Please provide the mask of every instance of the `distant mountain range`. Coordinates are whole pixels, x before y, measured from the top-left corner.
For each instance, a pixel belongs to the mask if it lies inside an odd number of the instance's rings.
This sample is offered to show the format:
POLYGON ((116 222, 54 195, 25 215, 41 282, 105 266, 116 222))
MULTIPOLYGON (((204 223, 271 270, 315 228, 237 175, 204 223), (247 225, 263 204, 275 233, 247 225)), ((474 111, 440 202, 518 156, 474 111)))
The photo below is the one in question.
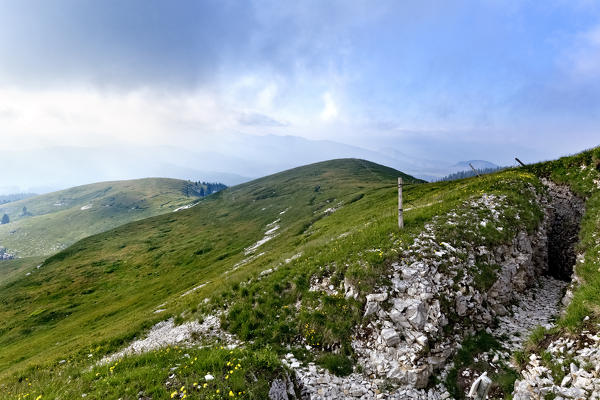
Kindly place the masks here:
POLYGON ((24 199, 0 205, 0 216, 7 215, 10 222, 0 225, 0 246, 21 257, 52 254, 87 236, 104 231, 125 223, 189 207, 208 192, 223 189, 223 185, 209 185, 173 179, 148 178, 139 180, 100 182, 24 199))
POLYGON ((0 204, 3 204, 17 201, 36 196, 36 194, 32 193, 11 193, 13 194, 0 195, 0 204))
POLYGON ((0 156, 3 166, 10 174, 5 175, 0 185, 0 194, 28 191, 43 193, 92 182, 150 177, 165 177, 198 181, 221 182, 231 186, 259 177, 297 166, 337 158, 358 158, 373 161, 400 170, 425 180, 436 180, 453 172, 469 169, 468 163, 472 162, 476 168, 486 168, 496 164, 480 160, 464 161, 454 164, 438 160, 426 160, 415 157, 394 148, 378 151, 327 140, 310 140, 302 137, 269 135, 261 136, 240 134, 216 138, 210 143, 200 146, 174 144, 167 146, 141 147, 126 146, 112 147, 54 147, 29 151, 0 151, 0 156))

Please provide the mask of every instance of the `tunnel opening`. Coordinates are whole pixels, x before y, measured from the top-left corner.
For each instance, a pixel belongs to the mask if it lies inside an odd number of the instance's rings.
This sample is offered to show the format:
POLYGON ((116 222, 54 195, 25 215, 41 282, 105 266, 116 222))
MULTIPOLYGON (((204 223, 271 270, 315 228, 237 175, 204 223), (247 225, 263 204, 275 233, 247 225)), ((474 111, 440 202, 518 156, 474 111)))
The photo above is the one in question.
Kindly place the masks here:
POLYGON ((578 240, 581 220, 584 210, 584 201, 575 195, 567 186, 559 185, 549 182, 545 182, 550 195, 549 219, 547 245, 547 261, 548 259, 547 271, 548 275, 561 280, 570 281, 573 273, 576 260, 576 247, 578 240))

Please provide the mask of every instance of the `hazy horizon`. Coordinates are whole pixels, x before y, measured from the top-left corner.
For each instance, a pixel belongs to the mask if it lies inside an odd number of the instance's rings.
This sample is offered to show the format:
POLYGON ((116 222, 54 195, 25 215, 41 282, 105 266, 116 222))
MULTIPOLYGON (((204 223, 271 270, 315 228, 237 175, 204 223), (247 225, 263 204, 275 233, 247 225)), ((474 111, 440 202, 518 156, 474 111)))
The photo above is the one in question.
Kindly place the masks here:
POLYGON ((347 1, 287 3, 271 1, 180 1, 176 3, 152 1, 0 0, 0 130, 3 177, 0 192, 52 190, 102 180, 160 176, 197 180, 221 180, 231 184, 311 162, 340 157, 362 157, 423 178, 439 177, 458 161, 481 159, 500 165, 513 165, 515 155, 528 162, 550 159, 600 145, 600 4, 591 1, 505 2, 495 0, 444 2, 347 1))

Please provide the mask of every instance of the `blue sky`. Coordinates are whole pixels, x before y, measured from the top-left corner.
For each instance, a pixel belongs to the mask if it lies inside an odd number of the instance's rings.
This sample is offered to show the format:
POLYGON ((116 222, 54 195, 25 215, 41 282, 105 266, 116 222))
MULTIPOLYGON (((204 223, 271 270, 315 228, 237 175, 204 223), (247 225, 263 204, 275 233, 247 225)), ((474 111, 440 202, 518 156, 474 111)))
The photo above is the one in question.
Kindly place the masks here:
POLYGON ((0 0, 0 131, 5 147, 23 150, 67 146, 206 146, 237 135, 292 135, 314 140, 323 139, 354 145, 392 156, 449 162, 477 158, 508 165, 515 155, 534 161, 574 152, 600 143, 600 2, 580 0, 516 1, 293 1, 21 0, 0 0))

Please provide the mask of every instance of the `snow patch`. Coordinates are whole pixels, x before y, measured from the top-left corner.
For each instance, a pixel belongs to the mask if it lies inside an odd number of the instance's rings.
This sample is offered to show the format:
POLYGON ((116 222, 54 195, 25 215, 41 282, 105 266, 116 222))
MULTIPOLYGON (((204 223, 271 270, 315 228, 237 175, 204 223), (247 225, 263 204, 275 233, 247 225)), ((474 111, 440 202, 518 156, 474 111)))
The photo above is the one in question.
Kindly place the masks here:
POLYGON ((183 206, 180 207, 174 210, 173 211, 173 212, 177 212, 183 210, 191 208, 200 203, 197 202, 183 206))
POLYGON ((276 232, 281 228, 278 224, 281 221, 278 219, 266 225, 267 230, 265 232, 263 238, 258 241, 252 245, 244 249, 244 254, 247 255, 253 254, 258 248, 278 235, 276 232))
POLYGON ((225 274, 228 274, 235 271, 236 270, 240 267, 250 262, 255 260, 265 254, 265 252, 261 252, 261 253, 248 257, 239 262, 235 264, 231 270, 225 272, 225 274))
POLYGON ((248 255, 253 253, 261 246, 272 239, 278 235, 271 235, 273 236, 266 235, 261 239, 251 246, 245 249, 244 251, 245 255, 248 255))
POLYGON ((206 282, 193 288, 187 291, 180 296, 181 297, 183 297, 192 293, 207 285, 207 284, 211 282, 206 282))

